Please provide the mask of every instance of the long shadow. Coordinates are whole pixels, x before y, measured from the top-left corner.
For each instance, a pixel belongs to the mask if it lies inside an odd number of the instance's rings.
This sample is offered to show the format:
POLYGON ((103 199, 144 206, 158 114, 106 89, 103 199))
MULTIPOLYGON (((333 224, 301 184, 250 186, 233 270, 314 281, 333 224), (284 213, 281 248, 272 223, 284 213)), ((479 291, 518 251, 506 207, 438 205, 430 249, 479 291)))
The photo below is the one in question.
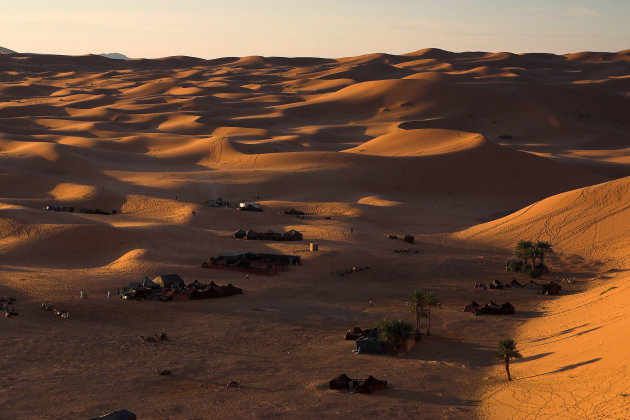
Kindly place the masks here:
POLYGON ((586 361, 568 365, 565 366, 552 371, 547 372, 535 375, 533 375, 521 378, 517 378, 520 380, 532 378, 551 374, 564 372, 586 365, 590 364, 595 363, 601 360, 601 356, 600 358, 596 358, 592 359, 586 361))
POLYGON ((595 358, 590 360, 578 363, 565 366, 549 373, 557 373, 564 372, 570 370, 572 370, 578 367, 597 362, 602 359, 600 356, 599 358, 595 358))
POLYGON ((545 352, 547 353, 542 353, 535 355, 522 358, 513 360, 511 363, 521 363, 540 359, 549 355, 554 354, 554 352, 545 352))
POLYGON ((597 326, 599 327, 595 327, 588 330, 582 331, 578 333, 565 337, 555 340, 544 343, 545 344, 549 344, 565 340, 574 337, 580 336, 602 328, 602 326, 597 326))
POLYGON ((468 365, 472 368, 490 366, 493 362, 488 356, 495 347, 440 337, 432 336, 427 338, 421 343, 415 346, 412 350, 405 354, 401 354, 401 358, 436 361, 468 365))
POLYGON ((573 332, 578 329, 581 328, 585 327, 589 325, 588 323, 567 329, 553 335, 554 336, 543 337, 538 339, 532 340, 532 342, 536 342, 545 341, 554 337, 566 334, 573 332))

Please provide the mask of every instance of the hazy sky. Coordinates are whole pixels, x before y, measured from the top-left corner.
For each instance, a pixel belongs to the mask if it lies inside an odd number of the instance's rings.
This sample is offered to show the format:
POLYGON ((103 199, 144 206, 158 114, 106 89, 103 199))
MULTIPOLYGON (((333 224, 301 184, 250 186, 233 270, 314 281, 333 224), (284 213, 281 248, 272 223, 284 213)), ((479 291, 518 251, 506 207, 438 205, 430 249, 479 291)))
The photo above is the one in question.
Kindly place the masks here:
POLYGON ((564 53, 582 51, 616 51, 630 48, 630 0, 388 0, 176 0, 0 0, 0 46, 20 52, 48 53, 77 55, 89 53, 118 52, 134 57, 160 57, 174 55, 186 55, 206 58, 253 55, 342 57, 374 52, 405 53, 428 47, 435 47, 453 51, 492 51, 564 53))

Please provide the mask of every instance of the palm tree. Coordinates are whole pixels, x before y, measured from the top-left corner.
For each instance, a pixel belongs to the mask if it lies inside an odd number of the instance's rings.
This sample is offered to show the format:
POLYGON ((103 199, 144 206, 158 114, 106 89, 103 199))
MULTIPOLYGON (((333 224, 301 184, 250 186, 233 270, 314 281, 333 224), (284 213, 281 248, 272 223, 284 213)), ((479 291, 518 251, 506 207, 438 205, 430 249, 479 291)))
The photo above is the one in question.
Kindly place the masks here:
POLYGON ((414 330, 413 325, 405 321, 399 320, 397 321, 385 319, 377 324, 377 330, 380 338, 384 341, 392 344, 394 351, 397 351, 403 348, 403 344, 409 339, 414 337, 414 330))
POLYGON ((540 241, 536 242, 535 246, 539 251, 539 253, 541 265, 544 265, 544 257, 546 253, 552 253, 553 251, 551 244, 547 242, 543 241, 540 241))
POLYGON ((433 293, 424 291, 424 295, 425 305, 427 309, 427 317, 428 321, 427 326, 427 331, 425 335, 430 336, 431 317, 431 313, 430 308, 435 305, 439 303, 439 302, 433 293))
POLYGON ((495 353, 495 359, 504 361, 508 380, 512 381, 510 374, 509 367, 509 363, 510 359, 521 358, 522 356, 518 350, 516 350, 516 342, 511 339, 503 339, 498 342, 498 347, 495 353))
POLYGON ((515 256, 520 259, 524 261, 524 265, 527 265, 528 259, 531 255, 531 251, 534 246, 532 241, 520 240, 517 244, 515 250, 515 256))
POLYGON ((533 269, 536 265, 536 259, 541 256, 541 251, 536 246, 532 245, 532 247, 527 251, 529 256, 531 259, 531 265, 533 269))
POLYGON ((415 327, 415 341, 417 342, 421 340, 420 323, 420 318, 428 318, 425 293, 424 291, 417 289, 410 294, 407 302, 411 312, 413 316, 414 314, 416 324, 415 327))

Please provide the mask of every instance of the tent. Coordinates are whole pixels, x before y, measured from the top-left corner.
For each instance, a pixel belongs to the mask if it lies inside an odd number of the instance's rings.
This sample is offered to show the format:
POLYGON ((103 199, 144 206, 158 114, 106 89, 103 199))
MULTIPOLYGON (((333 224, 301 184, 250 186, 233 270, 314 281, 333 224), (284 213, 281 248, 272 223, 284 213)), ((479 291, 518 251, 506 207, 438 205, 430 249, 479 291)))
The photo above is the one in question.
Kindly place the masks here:
POLYGON ((247 236, 247 232, 241 229, 238 229, 234 234, 234 238, 241 239, 245 238, 247 236))
POLYGON ((160 275, 153 279, 153 283, 157 284, 162 289, 180 288, 185 286, 185 282, 179 275, 175 274, 168 274, 166 275, 160 275))
POLYGON ((379 338, 377 331, 373 330, 366 335, 361 337, 356 340, 357 353, 376 354, 380 354, 382 350, 382 343, 379 338))
POLYGON ((302 240, 303 238, 303 234, 298 231, 294 229, 292 229, 282 234, 282 238, 285 240, 302 240))
POLYGON ((370 375, 367 379, 363 380, 357 387, 357 392, 370 394, 375 391, 380 390, 387 389, 387 381, 383 380, 379 380, 370 375))
POLYGON ((252 211, 261 212, 263 211, 259 204, 258 203, 250 202, 241 202, 240 204, 239 202, 238 210, 243 211, 252 211))
POLYGON ((496 280, 493 280, 489 287, 491 289, 503 289, 503 286, 500 281, 496 280))
POLYGON ((554 295, 558 295, 562 287, 558 284, 552 281, 553 282, 547 283, 542 285, 541 292, 541 294, 554 295))

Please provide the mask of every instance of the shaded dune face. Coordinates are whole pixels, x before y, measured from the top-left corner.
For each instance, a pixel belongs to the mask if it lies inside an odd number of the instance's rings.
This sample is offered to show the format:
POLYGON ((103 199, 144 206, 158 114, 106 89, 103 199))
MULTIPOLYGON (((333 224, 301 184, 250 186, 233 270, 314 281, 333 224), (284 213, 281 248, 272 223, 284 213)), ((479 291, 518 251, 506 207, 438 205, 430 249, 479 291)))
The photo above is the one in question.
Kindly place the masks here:
POLYGON ((614 347, 616 334, 627 342, 628 248, 630 151, 630 53, 585 52, 567 55, 466 52, 426 49, 402 55, 377 53, 343 58, 230 57, 208 60, 180 56, 153 60, 111 60, 101 56, 0 55, 0 296, 15 294, 25 302, 24 324, 10 323, 0 346, 0 369, 20 368, 20 375, 0 387, 0 405, 26 417, 94 417, 110 404, 137 405, 142 418, 199 418, 207 415, 207 406, 228 417, 251 417, 252 407, 259 416, 327 417, 356 412, 357 401, 324 391, 326 381, 347 368, 350 375, 386 377, 394 386, 377 404, 366 403, 378 417, 470 418, 475 409, 481 418, 527 418, 544 406, 543 416, 564 418, 595 417, 601 413, 620 418, 628 413, 624 397, 608 397, 627 393, 623 346, 614 347), (555 264, 596 279, 589 290, 555 301, 526 293, 509 295, 520 314, 508 320, 463 317, 460 306, 471 301, 471 283, 497 276, 510 281, 501 264, 520 238, 553 242, 555 264), (352 353, 336 334, 355 325, 370 327, 385 316, 407 319, 406 294, 417 287, 436 291, 445 306, 433 320, 437 333, 407 357, 365 359, 352 353), (244 287, 244 296, 210 304, 172 302, 155 309, 151 302, 105 301, 105 293, 143 277, 174 272, 188 279, 244 287), (300 254, 304 264, 269 280, 199 268, 203 259, 232 251, 300 254), (514 333, 526 358, 514 366, 515 387, 486 379, 499 377, 489 363, 489 342, 514 333), (236 241, 231 235, 238 229, 303 232, 304 242, 236 241), (38 300, 57 300, 76 309, 60 335, 53 318, 39 322, 38 300), (236 204, 239 200, 259 202, 265 212, 243 212, 205 206, 218 197, 236 204), (174 340, 148 352, 139 338, 164 325, 174 340), (146 376, 147 366, 173 369, 178 386, 146 376), (411 245, 385 237, 415 235, 418 253, 393 253, 394 249, 411 245), (68 298, 82 288, 99 297, 86 301, 68 298), (44 205, 74 206, 75 212, 44 212, 44 205), (337 271, 370 265, 372 269, 341 277, 337 271), (79 213, 81 208, 118 211, 115 215, 79 213), (137 400, 137 383, 152 390, 145 399, 137 400), (236 393, 224 386, 233 380, 245 384, 236 393), (304 219, 282 213, 291 208, 307 213, 304 219), (51 353, 59 357, 55 370, 47 369, 51 353), (81 401, 58 397, 61 393, 87 396, 81 401), (320 252, 307 252, 309 241, 319 243, 320 252), (376 307, 367 312, 366 303, 376 296, 376 307), (76 381, 63 382, 70 371, 76 381))

